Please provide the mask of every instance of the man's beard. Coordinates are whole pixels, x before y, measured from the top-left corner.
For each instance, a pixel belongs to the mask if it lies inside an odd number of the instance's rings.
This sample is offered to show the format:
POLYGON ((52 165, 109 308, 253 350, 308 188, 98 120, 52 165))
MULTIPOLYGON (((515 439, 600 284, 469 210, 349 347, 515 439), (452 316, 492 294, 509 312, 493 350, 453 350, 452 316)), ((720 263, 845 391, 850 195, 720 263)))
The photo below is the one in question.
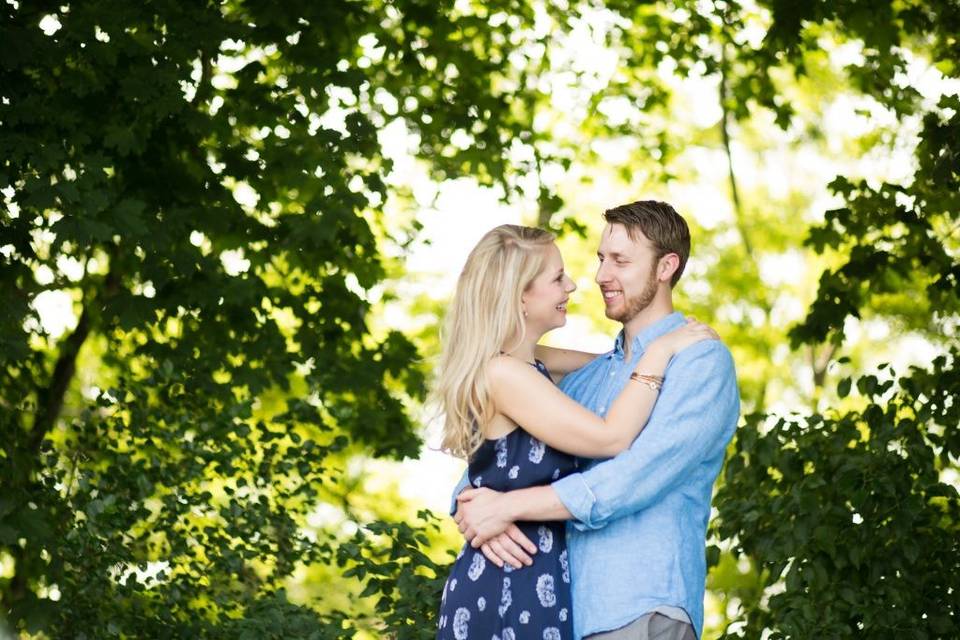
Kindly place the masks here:
POLYGON ((650 276, 643 289, 639 295, 629 298, 625 298, 625 305, 621 311, 607 312, 607 317, 613 320, 623 323, 627 323, 649 306, 653 301, 656 295, 658 287, 658 281, 656 277, 655 270, 651 270, 650 276))

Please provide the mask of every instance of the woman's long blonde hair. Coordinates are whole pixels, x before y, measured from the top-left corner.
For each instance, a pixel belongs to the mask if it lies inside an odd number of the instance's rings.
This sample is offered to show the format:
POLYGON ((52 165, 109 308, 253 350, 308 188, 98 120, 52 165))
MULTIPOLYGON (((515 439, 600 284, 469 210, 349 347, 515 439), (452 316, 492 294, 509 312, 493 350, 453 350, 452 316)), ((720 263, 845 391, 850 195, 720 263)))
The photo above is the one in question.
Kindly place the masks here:
POLYGON ((514 337, 522 340, 526 330, 521 299, 523 293, 543 268, 547 249, 554 239, 553 235, 541 229, 512 225, 501 225, 486 233, 470 253, 458 280, 455 294, 447 312, 442 337, 442 352, 433 392, 444 415, 442 449, 468 460, 484 441, 482 426, 491 420, 494 414, 486 378, 486 364, 502 350, 506 341, 514 337))

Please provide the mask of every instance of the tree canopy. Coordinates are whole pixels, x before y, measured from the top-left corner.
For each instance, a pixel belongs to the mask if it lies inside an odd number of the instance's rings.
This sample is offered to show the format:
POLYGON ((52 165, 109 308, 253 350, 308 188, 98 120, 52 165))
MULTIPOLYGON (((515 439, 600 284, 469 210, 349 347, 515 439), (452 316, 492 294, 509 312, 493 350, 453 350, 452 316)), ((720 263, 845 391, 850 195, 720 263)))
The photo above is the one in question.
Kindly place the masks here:
POLYGON ((588 271, 588 252, 571 248, 596 230, 596 189, 650 190, 718 175, 729 217, 693 221, 697 260, 677 295, 681 306, 716 324, 736 355, 747 413, 731 450, 715 503, 710 586, 724 606, 716 632, 731 637, 953 637, 960 604, 960 496, 946 477, 960 456, 957 326, 960 315, 960 68, 960 7, 951 2, 584 2, 364 0, 336 2, 20 2, 0 7, 0 189, 5 203, 0 216, 0 608, 14 632, 62 637, 345 637, 389 631, 401 638, 431 638, 447 544, 435 516, 364 494, 351 467, 359 460, 416 458, 423 440, 418 420, 436 334, 394 331, 377 319, 387 303, 438 311, 443 302, 395 300, 390 284, 404 277, 402 257, 420 231, 419 204, 396 173, 385 136, 399 124, 420 167, 436 182, 464 176, 530 208, 529 221, 558 231, 575 267, 588 271), (904 372, 878 365, 850 327, 874 319, 923 337, 937 355, 904 372), (803 150, 828 165, 839 154, 850 160, 821 185, 817 166, 789 173, 785 192, 744 176, 751 152, 764 164, 783 160, 782 150, 803 150), (824 104, 843 96, 876 121, 840 152, 826 130, 824 104), (797 255, 817 269, 817 278, 771 287, 769 260, 797 255), (853 160, 893 152, 910 160, 895 177, 862 171, 853 160), (65 303, 73 320, 62 332, 44 324, 44 304, 65 303), (702 126, 685 108, 707 97, 717 113, 702 126), (288 590, 306 572, 319 586, 296 598, 288 590), (777 410, 780 396, 799 399, 792 414, 777 410), (787 290, 804 305, 795 313, 783 310, 787 290), (920 86, 920 75, 936 77, 936 90, 920 86))

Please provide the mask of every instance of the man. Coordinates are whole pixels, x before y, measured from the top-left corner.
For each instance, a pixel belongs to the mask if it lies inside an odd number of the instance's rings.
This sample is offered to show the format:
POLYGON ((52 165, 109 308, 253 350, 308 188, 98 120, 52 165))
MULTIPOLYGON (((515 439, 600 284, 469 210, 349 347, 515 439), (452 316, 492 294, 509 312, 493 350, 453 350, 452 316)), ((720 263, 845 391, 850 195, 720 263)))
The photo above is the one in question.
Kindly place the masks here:
MULTIPOLYGON (((511 524, 516 521, 568 520, 568 547, 571 566, 576 638, 595 640, 694 640, 702 635, 704 591, 706 574, 705 543, 712 488, 738 420, 739 398, 732 358, 722 342, 702 341, 677 354, 667 368, 657 403, 646 427, 628 450, 607 461, 582 461, 581 471, 544 486, 500 493, 487 489, 469 489, 459 494, 456 519, 465 537, 498 564, 524 562, 537 548, 511 524)), ((685 323, 684 316, 673 311, 672 292, 684 269, 691 243, 686 222, 668 203, 639 201, 608 210, 598 254, 600 263, 595 277, 603 295, 606 316, 623 324, 612 350, 565 377, 559 386, 566 394, 602 416, 625 384, 642 384, 629 378, 642 352, 653 339, 685 323)))

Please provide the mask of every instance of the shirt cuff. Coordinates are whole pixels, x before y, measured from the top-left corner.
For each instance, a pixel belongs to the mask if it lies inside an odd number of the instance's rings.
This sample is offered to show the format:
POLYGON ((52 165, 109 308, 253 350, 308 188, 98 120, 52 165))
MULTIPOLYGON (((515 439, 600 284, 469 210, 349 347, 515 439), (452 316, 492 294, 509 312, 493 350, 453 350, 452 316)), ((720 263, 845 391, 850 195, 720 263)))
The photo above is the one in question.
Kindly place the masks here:
POLYGON ((575 473, 555 481, 551 485, 557 494, 560 500, 575 519, 571 523, 577 530, 587 530, 603 528, 604 523, 595 521, 593 516, 596 497, 585 481, 581 473, 575 473))
POLYGON ((450 516, 454 516, 458 508, 457 498, 464 490, 470 486, 467 475, 464 474, 452 493, 451 498, 449 513, 450 516))

